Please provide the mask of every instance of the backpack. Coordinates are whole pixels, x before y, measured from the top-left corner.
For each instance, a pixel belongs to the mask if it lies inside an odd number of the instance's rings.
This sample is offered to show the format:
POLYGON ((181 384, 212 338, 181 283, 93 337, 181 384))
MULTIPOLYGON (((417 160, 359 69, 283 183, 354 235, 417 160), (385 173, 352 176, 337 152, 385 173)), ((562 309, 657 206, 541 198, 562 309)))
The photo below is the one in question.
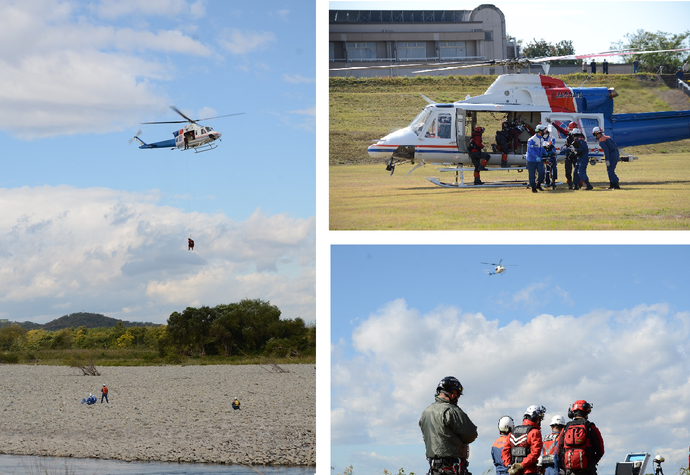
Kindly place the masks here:
POLYGON ((511 459, 512 463, 521 463, 524 458, 530 453, 531 448, 527 441, 528 434, 533 430, 537 429, 537 427, 528 425, 521 425, 514 428, 509 437, 513 445, 511 448, 511 459))
POLYGON ((500 130, 496 132, 496 134, 495 139, 498 146, 498 149, 502 151, 506 151, 508 147, 508 135, 503 131, 500 130))
POLYGON ((592 453, 592 446, 590 432, 590 427, 591 423, 589 421, 580 419, 581 420, 574 420, 569 422, 564 429, 563 439, 564 445, 564 464, 567 469, 574 470, 582 470, 590 468, 592 453))

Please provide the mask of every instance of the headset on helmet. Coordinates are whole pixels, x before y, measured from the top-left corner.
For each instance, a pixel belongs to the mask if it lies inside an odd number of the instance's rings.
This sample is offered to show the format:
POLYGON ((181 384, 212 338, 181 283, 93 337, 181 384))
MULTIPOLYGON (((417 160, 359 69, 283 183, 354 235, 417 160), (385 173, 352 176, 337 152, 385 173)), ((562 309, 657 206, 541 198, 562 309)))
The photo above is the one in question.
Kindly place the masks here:
POLYGON ((553 417, 551 421, 550 426, 557 426, 555 425, 565 426, 566 422, 564 417, 560 415, 557 415, 553 417))
POLYGON ((499 419, 498 426, 498 428, 501 433, 506 433, 511 432, 514 428, 514 423, 513 419, 509 416, 504 416, 499 419))
POLYGON ((577 411, 587 416, 591 411, 594 405, 584 400, 578 400, 569 408, 568 413, 568 418, 574 418, 577 411))
POLYGON ((532 405, 527 408, 524 414, 524 417, 531 420, 535 422, 542 420, 546 412, 546 408, 541 405, 532 405))
POLYGON ((458 390, 461 396, 463 392, 463 387, 457 378, 449 376, 442 379, 439 383, 436 390, 436 395, 438 395, 442 392, 449 393, 458 390))
POLYGON ((603 133, 603 131, 600 127, 596 126, 598 127, 594 127, 592 131, 592 134, 595 135, 599 133, 603 133))

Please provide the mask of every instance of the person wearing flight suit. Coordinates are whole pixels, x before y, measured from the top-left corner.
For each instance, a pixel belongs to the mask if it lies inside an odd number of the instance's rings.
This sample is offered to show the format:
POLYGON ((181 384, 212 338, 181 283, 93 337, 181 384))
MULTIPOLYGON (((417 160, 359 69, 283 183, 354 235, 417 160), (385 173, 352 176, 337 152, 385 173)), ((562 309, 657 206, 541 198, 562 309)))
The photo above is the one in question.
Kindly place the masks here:
POLYGON ((615 169, 620 158, 619 149, 611 137, 603 134, 603 130, 598 127, 594 127, 592 132, 594 136, 598 141, 604 153, 607 172, 610 182, 609 190, 620 189, 618 176, 615 173, 615 169))
MULTIPOLYGON (((577 128, 577 124, 574 120, 568 123, 567 130, 561 127, 556 123, 547 118, 546 120, 551 123, 562 134, 566 137, 565 149, 569 149, 571 147, 575 137, 571 130, 577 128)), ((568 186, 569 189, 573 189, 573 166, 576 161, 570 158, 571 154, 566 151, 565 162, 565 174, 568 186)))
POLYGON ((470 142, 468 146, 469 155, 475 167, 474 174, 474 185, 482 185, 483 183, 480 178, 480 170, 486 170, 485 167, 491 157, 488 153, 482 151, 484 147, 482 140, 482 135, 485 130, 483 127, 476 127, 472 134, 470 142))
POLYGON ((502 455, 502 450, 505 445, 506 441, 514 427, 514 423, 512 418, 508 416, 504 416, 499 419, 498 426, 500 436, 495 440, 491 449, 491 454, 496 473, 496 475, 507 475, 508 468, 503 464, 502 455))
POLYGON ((559 415, 557 415, 552 418, 550 425, 552 432, 544 437, 542 452, 539 465, 541 474, 546 475, 558 475, 558 466, 556 454, 556 446, 559 435, 566 423, 564 417, 559 415))
POLYGON ((559 469, 564 471, 566 475, 597 475, 597 471, 596 466, 603 456, 605 451, 603 439, 599 430, 594 423, 589 421, 589 415, 592 409, 593 405, 584 400, 578 400, 568 409, 568 417, 573 420, 568 422, 558 437, 556 451, 559 469), (569 430, 572 425, 576 426, 585 427, 586 441, 584 444, 584 457, 570 455, 567 442, 569 430), (570 467, 567 465, 579 465, 584 461, 588 465, 584 468, 577 468, 570 467))
POLYGON ((537 463, 542 451, 543 444, 540 426, 546 411, 546 408, 540 405, 532 405, 526 409, 524 416, 522 425, 515 427, 507 440, 502 452, 502 458, 504 465, 508 466, 508 475, 514 475, 537 474, 538 470, 537 463))
POLYGON ((467 470, 469 453, 469 444, 475 440, 478 435, 477 428, 457 404, 459 398, 464 388, 455 377, 449 376, 442 379, 439 383, 436 390, 435 402, 424 410, 419 421, 419 425, 422 432, 426 450, 426 456, 430 466, 429 475, 451 474, 470 475, 467 470))
POLYGON ((572 129, 576 139, 573 142, 573 147, 577 155, 576 170, 574 178, 574 189, 577 190, 581 189, 580 183, 584 183, 586 186, 585 190, 593 190, 593 187, 590 183, 586 171, 589 161, 589 151, 587 142, 583 134, 580 133, 579 129, 572 129))
POLYGON ((537 193, 537 190, 544 191, 540 184, 544 182, 544 166, 542 161, 542 157, 545 153, 543 136, 548 128, 544 125, 540 124, 536 126, 535 135, 528 140, 527 147, 526 161, 527 165, 529 180, 529 185, 533 193, 537 193), (535 174, 536 178, 536 183, 535 180, 535 174))

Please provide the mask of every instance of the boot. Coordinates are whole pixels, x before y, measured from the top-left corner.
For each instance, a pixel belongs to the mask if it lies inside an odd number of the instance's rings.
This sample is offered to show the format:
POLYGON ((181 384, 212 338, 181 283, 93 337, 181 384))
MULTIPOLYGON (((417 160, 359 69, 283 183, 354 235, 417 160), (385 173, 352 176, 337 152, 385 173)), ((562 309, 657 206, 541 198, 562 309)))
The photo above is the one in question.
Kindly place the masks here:
POLYGON ((620 190, 621 189, 619 185, 619 183, 615 183, 614 185, 614 189, 616 190, 620 190))
POLYGON ((501 163, 501 168, 506 168, 508 167, 507 160, 507 154, 503 154, 502 156, 501 163))
POLYGON ((586 185, 586 189, 587 191, 592 190, 594 189, 592 185, 587 180, 586 185))
POLYGON ((573 189, 573 185, 571 181, 569 179, 568 182, 568 189, 571 190, 573 189))
POLYGON ((611 190, 615 189, 614 184, 611 182, 609 182, 609 188, 608 186, 607 190, 611 190))
POLYGON ((489 170, 485 167, 489 160, 485 159, 483 161, 482 159, 479 169, 481 171, 486 171, 489 170))
POLYGON ((474 180, 474 185, 482 185, 484 184, 480 179, 479 177, 475 177, 474 180))
POLYGON ((536 187, 536 189, 540 191, 544 191, 544 190, 541 186, 541 184, 538 184, 536 187))
POLYGON ((537 189, 536 187, 532 187, 531 189, 533 193, 538 193, 537 189))

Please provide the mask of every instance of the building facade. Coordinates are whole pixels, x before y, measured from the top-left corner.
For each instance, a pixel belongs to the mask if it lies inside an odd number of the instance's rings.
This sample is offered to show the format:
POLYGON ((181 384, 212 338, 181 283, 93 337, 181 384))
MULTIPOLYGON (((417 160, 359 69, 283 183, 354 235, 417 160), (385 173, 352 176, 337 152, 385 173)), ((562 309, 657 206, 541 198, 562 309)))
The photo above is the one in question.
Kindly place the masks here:
MULTIPOLYGON (((493 5, 485 4, 471 10, 402 11, 398 10, 329 10, 329 59, 330 69, 363 66, 379 66, 462 61, 470 62, 513 58, 517 52, 513 38, 507 38, 505 18, 501 10, 493 5)), ((386 68, 374 70, 329 71, 331 76, 353 76, 360 77, 383 76, 412 76, 411 69, 386 68)), ((500 74, 505 72, 502 67, 480 67, 442 72, 426 73, 431 75, 452 74, 500 74)))

